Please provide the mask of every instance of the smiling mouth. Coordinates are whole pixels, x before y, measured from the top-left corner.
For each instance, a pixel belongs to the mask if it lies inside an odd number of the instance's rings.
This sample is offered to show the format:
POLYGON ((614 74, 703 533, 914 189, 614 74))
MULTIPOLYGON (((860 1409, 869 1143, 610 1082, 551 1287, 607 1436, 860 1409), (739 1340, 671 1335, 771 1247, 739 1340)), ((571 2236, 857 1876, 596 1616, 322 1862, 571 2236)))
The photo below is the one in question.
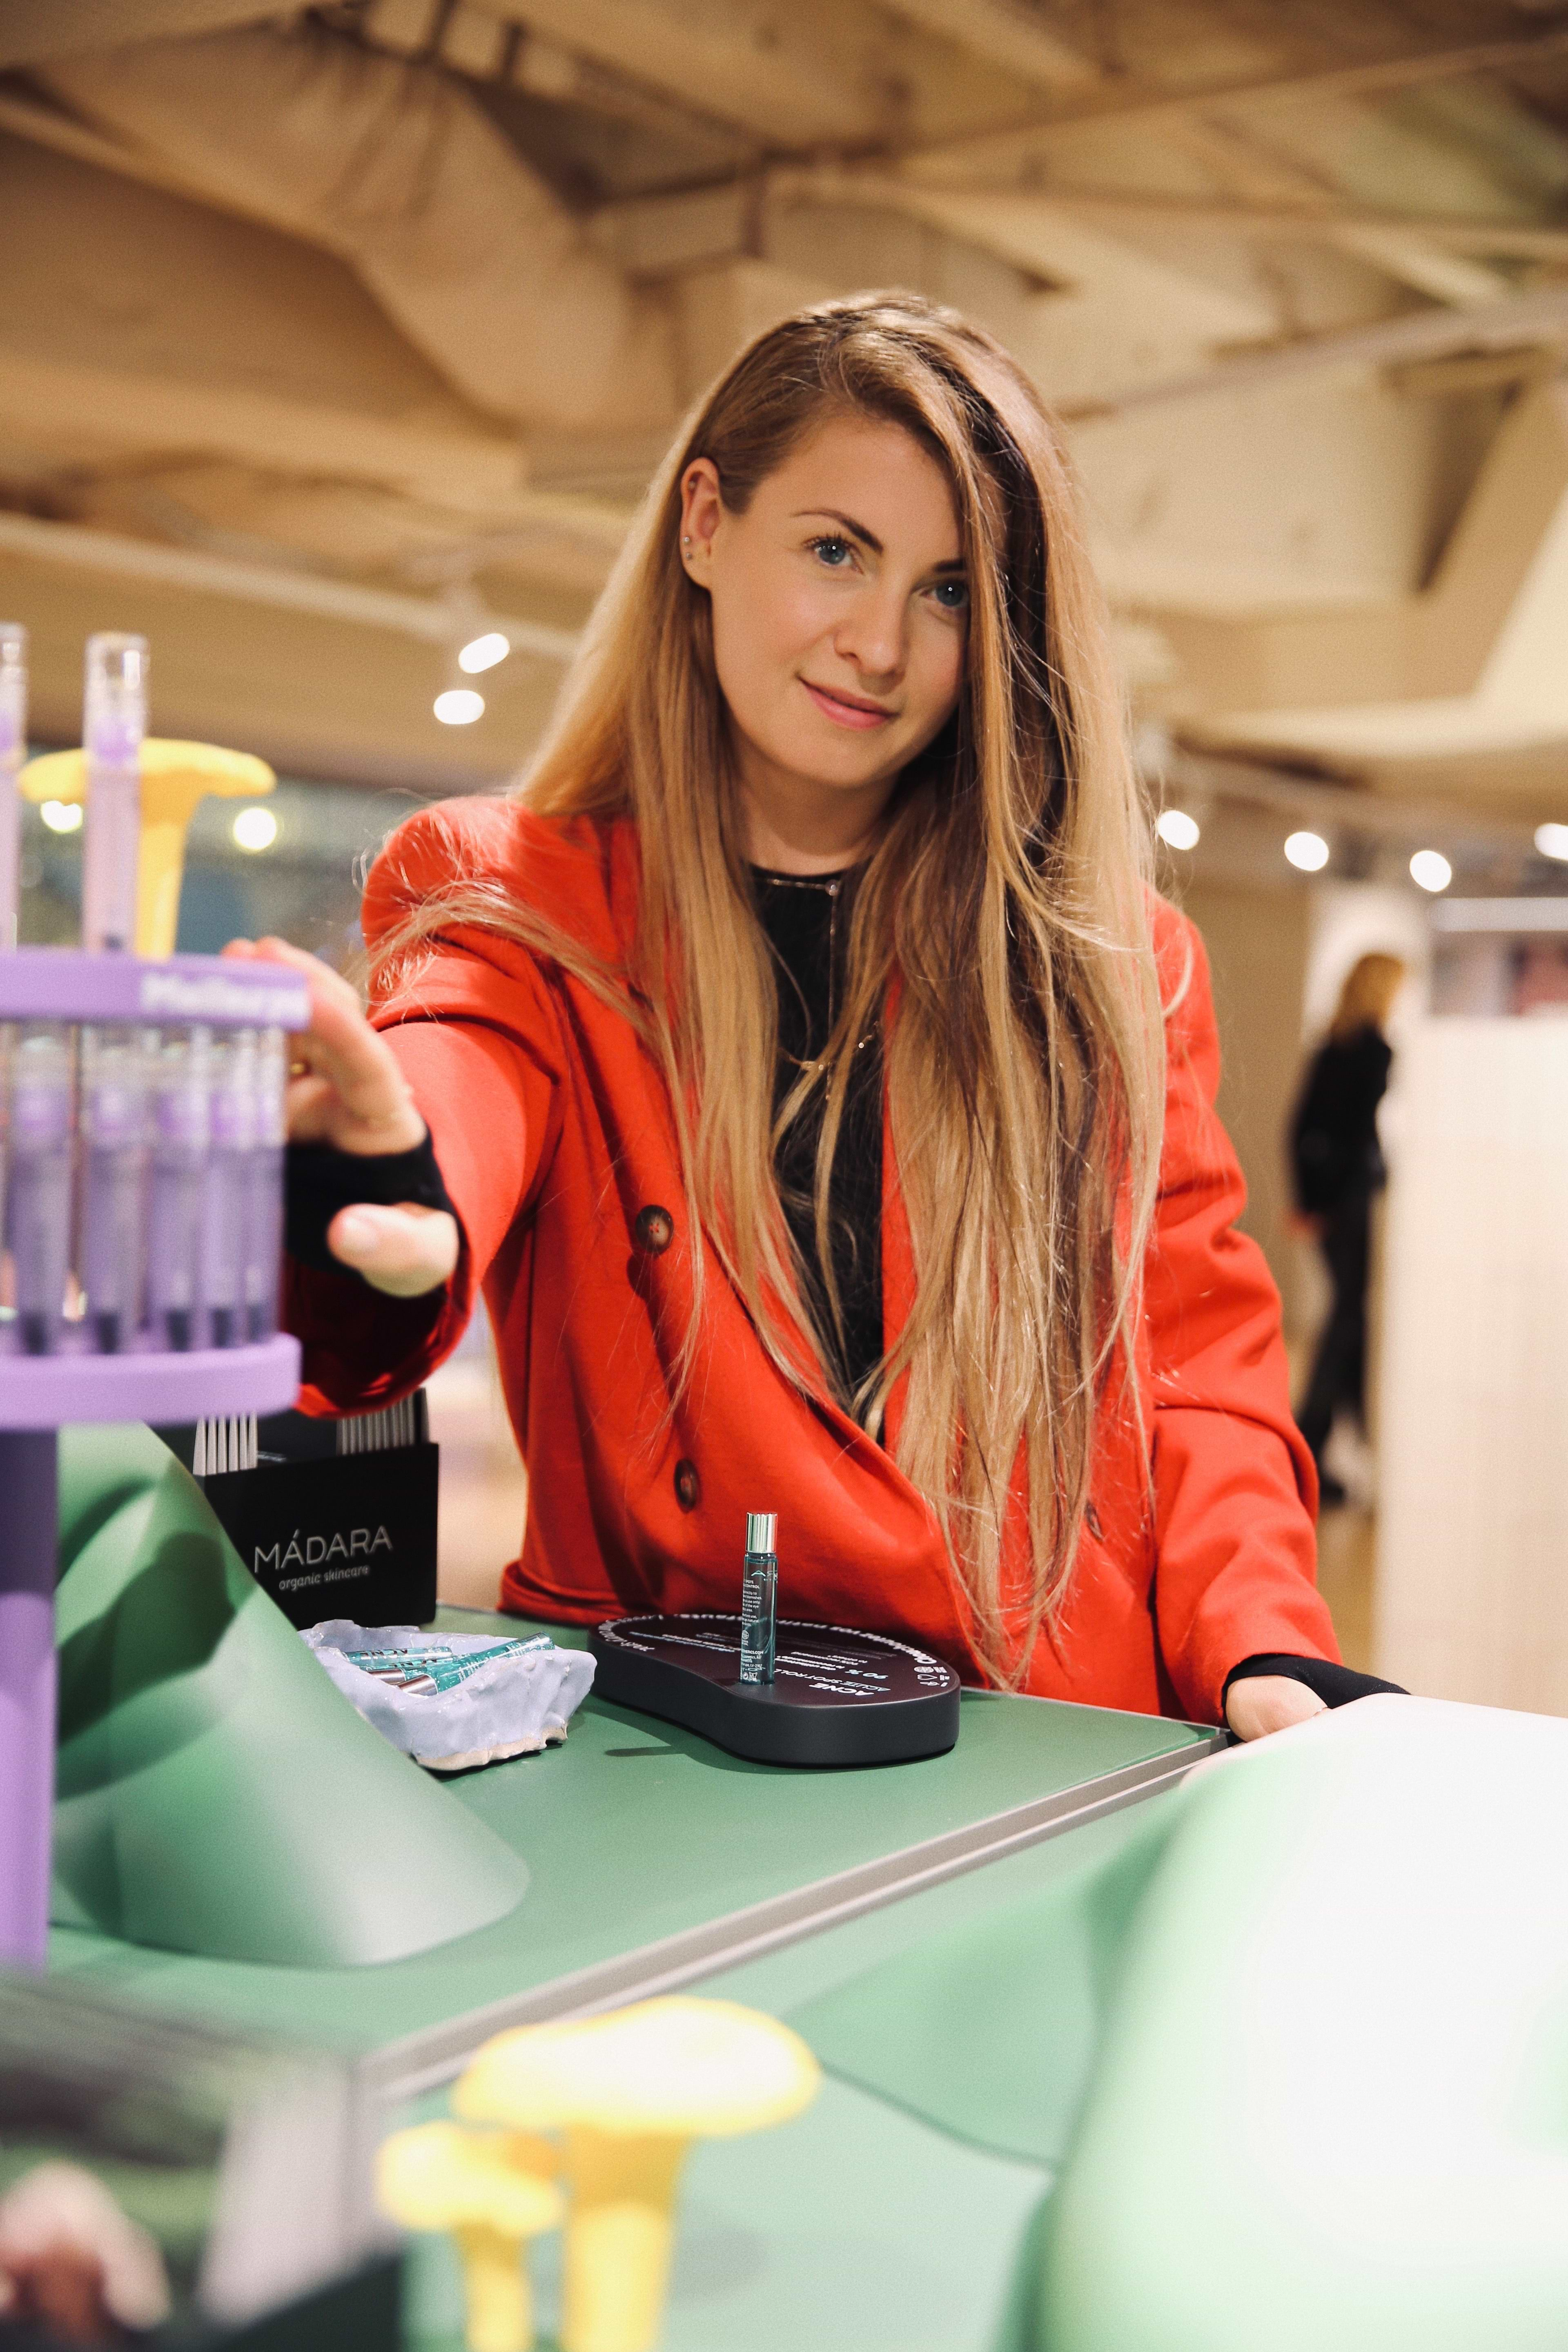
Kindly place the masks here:
POLYGON ((867 730, 889 723, 897 714, 882 706, 824 688, 802 677, 800 681, 819 709, 837 724, 853 729, 867 730))

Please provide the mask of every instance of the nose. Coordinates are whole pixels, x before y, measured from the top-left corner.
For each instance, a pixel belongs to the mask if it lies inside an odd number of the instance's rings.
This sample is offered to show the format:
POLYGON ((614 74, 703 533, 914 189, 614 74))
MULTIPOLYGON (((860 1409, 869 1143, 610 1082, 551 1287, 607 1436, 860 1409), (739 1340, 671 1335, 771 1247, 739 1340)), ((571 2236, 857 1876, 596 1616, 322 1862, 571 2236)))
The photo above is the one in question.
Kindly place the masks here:
POLYGON ((841 618, 834 637, 835 653, 852 665, 864 680, 883 689, 901 676, 907 661, 907 599, 895 584, 871 581, 841 618))

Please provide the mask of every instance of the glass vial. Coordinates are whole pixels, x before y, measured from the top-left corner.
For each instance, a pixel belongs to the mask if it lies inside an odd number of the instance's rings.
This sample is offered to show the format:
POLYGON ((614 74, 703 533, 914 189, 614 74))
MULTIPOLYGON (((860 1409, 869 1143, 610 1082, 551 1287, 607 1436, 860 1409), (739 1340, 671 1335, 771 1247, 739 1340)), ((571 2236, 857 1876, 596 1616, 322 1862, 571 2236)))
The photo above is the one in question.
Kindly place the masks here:
POLYGON ((18 775, 26 752, 27 706, 27 632, 21 625, 0 621, 0 951, 11 950, 17 945, 20 853, 20 806, 18 775))
POLYGON ((772 1685, 774 1679, 777 1606, 776 1514, 749 1513, 746 1518, 746 1548, 742 1566, 740 1680, 744 1685, 772 1685))
POLYGON ((87 644, 83 728, 86 797, 82 879, 82 944, 88 950, 132 951, 135 939, 140 855, 141 808, 140 758, 145 728, 148 653, 145 638, 131 635, 98 634, 87 644))
POLYGON ((77 1261, 85 1292, 85 1317, 92 1347, 99 1353, 118 1353, 131 1347, 142 1325, 151 1058, 146 1032, 121 1027, 88 1027, 81 1032, 80 1102, 82 1233, 77 1261))
POLYGON ((68 1275, 75 1105, 71 1032, 66 1024, 34 1023, 22 1027, 11 1057, 8 1131, 8 1196, 6 1202, 6 1239, 13 1259, 16 1320, 22 1349, 30 1355, 52 1354, 59 1344, 68 1275))

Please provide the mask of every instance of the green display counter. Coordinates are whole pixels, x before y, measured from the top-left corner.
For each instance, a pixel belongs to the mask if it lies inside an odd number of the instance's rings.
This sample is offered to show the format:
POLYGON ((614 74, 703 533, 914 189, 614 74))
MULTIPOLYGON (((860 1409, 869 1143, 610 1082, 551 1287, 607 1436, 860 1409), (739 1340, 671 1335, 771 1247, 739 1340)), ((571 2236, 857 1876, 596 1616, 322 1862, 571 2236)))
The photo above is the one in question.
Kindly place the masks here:
MULTIPOLYGON (((664 2352, 1036 2352, 1044 2241, 1053 2189, 1079 2116, 1128 1926, 1177 1818, 1180 1795, 1161 1794, 703 1980, 701 1993, 740 2000, 787 2020, 815 2048, 826 2071, 818 2101, 799 2119, 754 2138, 697 2144, 688 2163, 664 2352)), ((409 2352, 460 2352, 460 2297, 455 2263, 445 2240, 416 2241, 406 2320, 409 2352)), ((552 2243, 535 2253, 542 2314, 547 2326, 553 2308, 552 2243)))
MULTIPOLYGON (((353 2058, 368 2085, 395 2093, 446 2080, 501 2026, 625 2000, 698 1979, 1055 1835, 1171 1783, 1222 1736, 1177 1722, 992 1694, 966 1693, 956 1748, 933 1759, 851 1772, 808 1772, 744 1762, 672 1726, 589 1696, 563 1747, 437 1785, 363 1726, 234 1559, 194 1483, 146 1432, 110 1432, 80 1445, 63 1485, 61 1857, 49 1967, 107 1991, 245 2030, 275 2031, 353 2058), (398 1906, 417 1925, 411 1949, 367 1967, 342 1958, 356 1947, 395 1951, 398 1906), (451 1873, 451 1936, 437 1941, 451 1873), (142 1882, 166 1889, 164 1920, 142 1882)), ((521 1622, 460 1612, 442 1622, 515 1633, 521 1622)))

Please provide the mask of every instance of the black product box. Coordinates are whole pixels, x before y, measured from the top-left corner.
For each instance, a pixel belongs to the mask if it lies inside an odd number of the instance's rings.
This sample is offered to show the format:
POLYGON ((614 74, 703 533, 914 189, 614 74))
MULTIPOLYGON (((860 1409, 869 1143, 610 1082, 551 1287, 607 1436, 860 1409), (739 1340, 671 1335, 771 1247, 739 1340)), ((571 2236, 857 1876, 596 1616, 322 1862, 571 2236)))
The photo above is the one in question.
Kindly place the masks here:
POLYGON ((289 1412, 262 1418, 254 1427, 259 1460, 255 1468, 206 1472, 195 1423, 161 1428, 158 1433, 195 1476, 242 1561, 298 1630, 338 1616, 369 1625, 428 1624, 436 1614, 439 1447, 429 1441, 426 1398, 421 1391, 402 1408, 342 1423, 289 1412))
POLYGON ((199 1482, 240 1559, 294 1625, 300 1630, 339 1616, 369 1625, 428 1624, 437 1611, 437 1545, 439 1448, 428 1442, 373 1452, 207 1475, 199 1482))

